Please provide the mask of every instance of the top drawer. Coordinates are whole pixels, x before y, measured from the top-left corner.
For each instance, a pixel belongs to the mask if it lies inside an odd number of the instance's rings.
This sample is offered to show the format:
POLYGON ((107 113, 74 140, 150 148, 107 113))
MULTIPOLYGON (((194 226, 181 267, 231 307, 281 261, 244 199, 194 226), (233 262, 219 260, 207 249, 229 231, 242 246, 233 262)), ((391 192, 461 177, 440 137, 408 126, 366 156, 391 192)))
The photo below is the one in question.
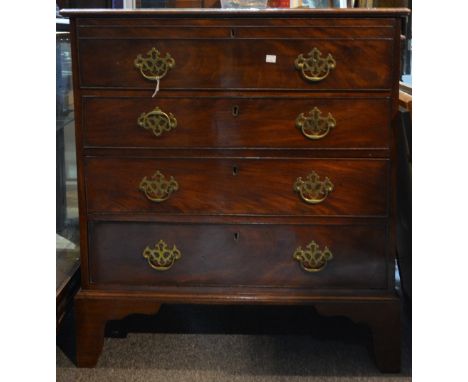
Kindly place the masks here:
POLYGON ((343 31, 336 37, 329 37, 322 29, 312 28, 273 28, 268 32, 263 28, 190 28, 184 33, 185 27, 170 29, 166 28, 141 28, 135 32, 102 28, 99 33, 80 32, 78 42, 80 83, 81 87, 106 88, 155 89, 155 80, 146 79, 134 62, 139 55, 141 69, 147 77, 162 76, 160 89, 203 89, 212 90, 247 89, 348 90, 385 90, 391 88, 393 38, 363 33, 363 37, 343 37, 343 31))

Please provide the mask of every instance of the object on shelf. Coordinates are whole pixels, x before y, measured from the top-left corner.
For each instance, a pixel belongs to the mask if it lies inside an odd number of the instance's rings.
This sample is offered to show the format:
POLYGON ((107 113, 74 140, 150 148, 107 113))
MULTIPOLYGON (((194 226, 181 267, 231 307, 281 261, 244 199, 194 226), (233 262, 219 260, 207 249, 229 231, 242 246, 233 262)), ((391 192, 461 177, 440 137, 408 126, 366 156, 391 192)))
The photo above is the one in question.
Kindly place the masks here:
MULTIPOLYGON (((222 8, 266 8, 268 0, 221 0, 221 4, 222 8)), ((288 2, 288 8, 289 6, 289 0, 287 0, 288 2)))

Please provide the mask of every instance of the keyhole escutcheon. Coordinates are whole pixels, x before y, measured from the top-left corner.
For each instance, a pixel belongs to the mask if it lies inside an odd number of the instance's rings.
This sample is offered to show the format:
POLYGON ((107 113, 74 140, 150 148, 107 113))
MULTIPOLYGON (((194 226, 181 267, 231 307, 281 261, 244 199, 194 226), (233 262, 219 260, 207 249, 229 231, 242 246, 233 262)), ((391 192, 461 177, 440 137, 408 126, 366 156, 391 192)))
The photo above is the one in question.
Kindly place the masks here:
POLYGON ((239 107, 238 105, 234 105, 232 108, 232 114, 235 118, 236 117, 239 115, 239 107))
POLYGON ((232 173, 234 176, 238 175, 239 171, 239 169, 237 165, 234 165, 232 168, 232 173))
POLYGON ((238 241, 239 237, 240 236, 238 232, 235 232, 234 235, 234 240, 237 241, 238 241))

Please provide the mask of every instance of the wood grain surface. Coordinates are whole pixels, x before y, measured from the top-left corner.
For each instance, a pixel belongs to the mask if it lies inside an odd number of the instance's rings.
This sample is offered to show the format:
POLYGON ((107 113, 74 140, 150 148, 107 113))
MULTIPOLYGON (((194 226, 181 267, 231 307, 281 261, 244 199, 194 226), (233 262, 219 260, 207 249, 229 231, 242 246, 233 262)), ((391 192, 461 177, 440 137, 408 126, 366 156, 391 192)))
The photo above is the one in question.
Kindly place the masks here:
POLYGON ((144 57, 154 46, 164 57, 168 52, 175 61, 175 65, 161 81, 160 89, 274 89, 315 90, 346 89, 351 90, 378 89, 390 89, 391 85, 392 40, 380 38, 360 40, 350 39, 319 39, 315 40, 301 39, 262 39, 258 38, 204 39, 165 39, 156 37, 148 39, 79 39, 79 49, 80 83, 84 87, 136 88, 155 89, 155 82, 145 79, 134 65, 135 58, 140 54, 144 57), (335 58, 336 66, 325 79, 319 82, 310 82, 304 79, 293 63, 300 54, 307 55, 314 47, 320 50, 324 58, 330 54, 335 58), (266 55, 273 55, 277 57, 275 64, 266 62, 266 55), (106 54, 96 54, 96 52, 106 52, 106 54))
POLYGON ((311 225, 247 225, 157 224, 147 223, 93 222, 91 226, 90 271, 91 282, 98 285, 107 284, 121 287, 127 285, 139 286, 143 288, 154 286, 260 286, 274 288, 284 288, 387 289, 385 244, 386 240, 386 225, 371 226, 358 224, 333 226, 311 225), (334 256, 322 271, 314 273, 305 272, 293 257, 295 250, 300 246, 303 250, 313 239, 322 250, 327 246, 334 256), (171 249, 175 244, 183 256, 169 270, 159 271, 150 267, 142 254, 147 245, 152 248, 161 238, 171 249))
POLYGON ((159 96, 155 99, 135 95, 131 97, 83 97, 83 131, 85 147, 94 147, 179 148, 205 148, 209 149, 232 148, 259 148, 352 149, 388 149, 390 132, 390 101, 387 97, 359 98, 332 97, 326 98, 308 97, 269 97, 171 97, 159 96), (296 127, 296 119, 302 112, 305 116, 316 107, 321 111, 321 117, 326 118, 330 112, 337 125, 322 139, 312 140, 305 137, 300 129, 296 127), (141 114, 153 111, 157 106, 167 114, 172 113, 177 121, 177 127, 173 130, 156 137, 151 131, 138 126, 137 121, 141 114))
POLYGON ((355 216, 388 216, 388 160, 382 160, 312 159, 308 158, 294 159, 222 159, 200 158, 183 159, 169 158, 164 159, 138 158, 86 158, 86 193, 89 212, 122 212, 192 214, 300 215, 355 216), (327 176, 333 184, 334 188, 323 202, 313 205, 304 202, 292 188, 298 176, 304 180, 311 171, 316 171, 322 182, 327 176), (180 187, 167 200, 158 203, 150 201, 139 188, 141 180, 145 177, 149 178, 159 170, 168 180, 172 175, 180 187))

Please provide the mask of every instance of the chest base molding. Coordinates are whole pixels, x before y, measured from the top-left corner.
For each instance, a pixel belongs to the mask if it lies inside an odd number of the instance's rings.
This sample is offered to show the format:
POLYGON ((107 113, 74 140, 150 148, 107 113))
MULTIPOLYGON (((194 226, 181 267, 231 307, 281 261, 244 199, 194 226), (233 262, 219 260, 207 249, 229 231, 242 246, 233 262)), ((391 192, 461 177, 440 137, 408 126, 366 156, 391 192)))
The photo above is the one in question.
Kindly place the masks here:
MULTIPOLYGON (((356 297, 315 295, 281 296, 277 294, 271 295, 267 293, 245 294, 236 291, 231 294, 213 292, 210 296, 208 293, 167 294, 133 292, 111 292, 80 290, 75 298, 77 341, 77 367, 95 367, 103 347, 105 325, 108 320, 120 320, 131 314, 153 315, 158 313, 162 303, 219 304, 260 304, 279 305, 302 304, 312 305, 321 316, 344 316, 350 318, 354 323, 367 325, 372 333, 372 348, 376 363, 380 371, 392 373, 399 372, 401 355, 400 330, 400 302, 396 295, 388 295, 356 297)), ((307 316, 302 319, 307 320, 307 316)))

